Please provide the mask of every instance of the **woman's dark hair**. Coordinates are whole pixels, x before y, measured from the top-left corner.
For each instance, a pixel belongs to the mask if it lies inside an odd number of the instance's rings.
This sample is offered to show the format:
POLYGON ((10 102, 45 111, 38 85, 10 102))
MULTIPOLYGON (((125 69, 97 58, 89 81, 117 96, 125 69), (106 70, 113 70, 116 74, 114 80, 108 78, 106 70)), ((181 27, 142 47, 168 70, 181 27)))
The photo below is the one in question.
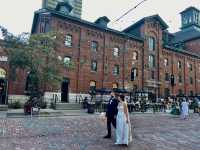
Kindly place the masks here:
POLYGON ((122 100, 123 102, 125 97, 125 96, 121 94, 119 96, 122 100))

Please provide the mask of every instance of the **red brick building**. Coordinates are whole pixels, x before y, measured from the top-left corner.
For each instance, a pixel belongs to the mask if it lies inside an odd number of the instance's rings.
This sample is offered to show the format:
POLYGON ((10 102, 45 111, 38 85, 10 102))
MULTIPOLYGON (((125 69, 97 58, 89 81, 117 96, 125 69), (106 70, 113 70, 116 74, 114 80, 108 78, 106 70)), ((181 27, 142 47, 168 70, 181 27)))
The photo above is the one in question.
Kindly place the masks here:
MULTIPOLYGON (((104 88, 112 89, 113 87, 145 90, 154 93, 159 97, 182 94, 187 95, 191 95, 200 94, 200 51, 199 47, 200 43, 200 14, 198 9, 191 7, 181 13, 182 19, 182 27, 180 32, 170 34, 167 30, 168 26, 159 15, 152 16, 143 18, 123 31, 122 32, 108 28, 107 24, 110 20, 106 17, 102 17, 93 23, 67 15, 70 10, 66 4, 54 10, 48 9, 42 9, 35 12, 32 29, 32 34, 54 30, 61 31, 62 35, 58 38, 59 45, 56 49, 59 55, 60 59, 68 63, 70 62, 74 64, 74 69, 62 69, 61 73, 64 78, 68 79, 69 83, 69 93, 88 93, 91 86, 95 86, 97 89, 104 88), (133 80, 131 82, 131 70, 133 80)), ((9 83, 9 93, 18 94, 23 94, 25 87, 25 83, 16 81, 16 83, 9 83)), ((52 92, 56 89, 46 89, 46 91, 52 92)), ((22 73, 23 79, 26 78, 24 73, 22 73)))

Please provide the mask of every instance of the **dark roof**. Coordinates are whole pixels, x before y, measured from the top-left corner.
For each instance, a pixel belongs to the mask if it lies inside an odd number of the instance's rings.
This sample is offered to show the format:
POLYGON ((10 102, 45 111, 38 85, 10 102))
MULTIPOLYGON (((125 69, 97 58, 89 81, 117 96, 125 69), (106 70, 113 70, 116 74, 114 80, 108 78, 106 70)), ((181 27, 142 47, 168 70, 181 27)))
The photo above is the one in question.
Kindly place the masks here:
POLYGON ((175 37, 173 41, 173 43, 176 43, 188 41, 196 38, 200 38, 200 28, 199 28, 195 26, 191 26, 191 27, 186 28, 178 32, 174 33, 174 37, 175 37))
POLYGON ((44 8, 46 9, 41 9, 35 12, 33 22, 32 29, 31 33, 34 33, 35 31, 36 25, 38 18, 39 14, 44 13, 49 13, 54 16, 61 18, 65 20, 65 19, 68 20, 81 24, 87 26, 97 29, 109 32, 111 32, 118 35, 123 36, 130 38, 132 38, 138 41, 143 42, 143 39, 139 37, 121 32, 120 31, 105 27, 101 26, 97 25, 99 24, 94 23, 84 20, 81 19, 73 16, 67 15, 65 15, 59 12, 49 8, 44 8))
POLYGON ((57 7, 56 5, 56 10, 59 11, 61 6, 64 6, 68 8, 70 12, 73 8, 68 2, 58 2, 57 7))
POLYGON ((94 22, 97 23, 102 20, 104 20, 106 22, 110 22, 110 18, 109 20, 108 17, 104 16, 102 17, 100 17, 94 22))
POLYGON ((150 19, 155 19, 159 21, 162 26, 163 31, 164 30, 168 28, 168 26, 165 22, 160 16, 156 14, 157 15, 153 15, 151 16, 145 17, 142 19, 138 21, 134 24, 130 26, 124 30, 122 31, 127 32, 133 29, 139 25, 143 24, 145 20, 150 19))
POLYGON ((187 8, 183 11, 179 13, 181 14, 187 11, 191 10, 195 10, 199 12, 200 12, 200 10, 194 7, 189 7, 187 8))
POLYGON ((168 45, 164 45, 164 48, 168 49, 166 50, 171 50, 171 51, 180 53, 185 54, 190 56, 195 57, 199 59, 200 59, 200 55, 192 52, 191 51, 187 51, 179 48, 177 48, 173 46, 168 45))

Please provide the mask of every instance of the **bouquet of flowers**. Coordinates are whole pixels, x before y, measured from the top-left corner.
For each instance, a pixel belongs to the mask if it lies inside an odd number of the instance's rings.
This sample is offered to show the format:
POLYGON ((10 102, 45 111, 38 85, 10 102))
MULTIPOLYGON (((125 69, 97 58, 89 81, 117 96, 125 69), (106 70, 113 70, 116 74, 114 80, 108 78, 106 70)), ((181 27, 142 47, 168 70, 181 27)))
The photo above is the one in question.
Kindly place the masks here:
POLYGON ((107 119, 106 114, 105 116, 105 112, 101 112, 103 113, 100 113, 100 119, 102 123, 106 123, 107 119))

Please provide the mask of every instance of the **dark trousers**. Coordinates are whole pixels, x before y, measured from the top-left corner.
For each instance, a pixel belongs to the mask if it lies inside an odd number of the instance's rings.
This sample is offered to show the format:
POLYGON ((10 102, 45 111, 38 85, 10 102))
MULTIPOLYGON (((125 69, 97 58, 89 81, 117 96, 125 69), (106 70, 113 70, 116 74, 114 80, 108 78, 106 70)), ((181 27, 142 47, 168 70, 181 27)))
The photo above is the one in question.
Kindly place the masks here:
POLYGON ((116 129, 116 118, 113 117, 115 116, 111 117, 108 117, 107 120, 107 124, 108 136, 111 136, 111 122, 112 124, 116 129))

